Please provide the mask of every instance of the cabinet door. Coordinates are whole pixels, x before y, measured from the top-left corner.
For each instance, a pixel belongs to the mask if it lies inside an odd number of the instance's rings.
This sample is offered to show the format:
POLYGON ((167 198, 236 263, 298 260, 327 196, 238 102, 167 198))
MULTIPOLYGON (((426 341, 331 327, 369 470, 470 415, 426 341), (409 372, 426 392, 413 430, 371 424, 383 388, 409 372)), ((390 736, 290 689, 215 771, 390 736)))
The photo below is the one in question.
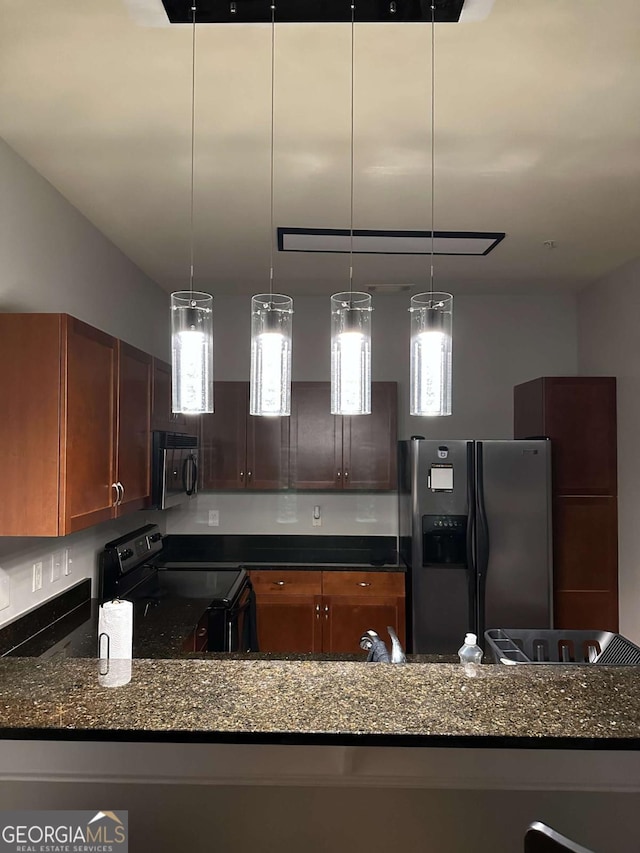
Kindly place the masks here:
POLYGON ((259 650, 263 652, 297 653, 318 652, 322 650, 321 594, 322 584, 322 573, 318 571, 275 570, 251 570, 250 576, 256 595, 256 603, 259 650))
POLYGON ((617 535, 617 513, 616 498, 607 496, 555 496, 554 501, 554 623, 556 628, 581 629, 618 630, 617 535))
POLYGON ((171 365, 154 358, 153 363, 153 402, 152 429, 157 430, 183 432, 187 422, 186 416, 172 413, 172 372, 171 365))
POLYGON ((66 317, 64 325, 63 374, 66 378, 66 392, 63 399, 63 433, 61 443, 61 533, 65 535, 112 518, 115 514, 116 442, 117 340, 71 317, 66 317))
POLYGON ((256 600, 256 612, 259 652, 298 653, 318 652, 322 651, 322 628, 320 616, 320 596, 272 595, 258 596, 256 600))
POLYGON ((323 605, 322 610, 323 632, 323 651, 335 653, 356 653, 360 651, 359 640, 363 633, 370 629, 375 630, 390 649, 387 626, 394 628, 404 649, 405 646, 405 580, 403 572, 373 572, 333 571, 323 573, 323 605))
POLYGON ((215 413, 201 416, 201 488, 207 490, 244 488, 246 484, 246 422, 248 402, 248 382, 216 382, 214 386, 214 397, 215 413))
POLYGON ((617 470, 616 381, 614 377, 545 377, 514 387, 514 438, 523 438, 543 435, 552 439, 553 494, 573 495, 615 495, 617 491, 617 470))
POLYGON ((0 386, 2 397, 2 416, 0 420, 0 444, 2 448, 2 498, 0 502, 0 536, 59 536, 59 474, 61 383, 61 316, 53 314, 0 314, 0 386))
POLYGON ((545 379, 545 427, 553 442, 554 490, 556 494, 572 495, 589 494, 615 495, 617 491, 617 467, 616 380, 612 377, 561 377, 545 379))
POLYGON ((290 463, 291 467, 290 478, 291 486, 300 490, 342 489, 342 419, 330 414, 330 383, 322 382, 296 382, 292 384, 291 444, 290 463))
POLYGON ((117 508, 118 516, 150 506, 151 474, 151 435, 150 431, 152 379, 152 357, 123 342, 119 342, 118 403, 117 478, 123 488, 122 502, 117 508))
POLYGON ((323 651, 333 653, 356 653, 361 652, 359 641, 364 632, 371 629, 376 631, 390 650, 390 641, 387 630, 387 625, 394 628, 404 648, 404 599, 391 597, 380 598, 356 595, 352 596, 323 596, 323 651))
POLYGON ((289 488, 289 435, 290 417, 260 417, 247 415, 246 454, 246 487, 253 489, 276 490, 289 488))
POLYGON ((377 490, 393 490, 397 488, 396 475, 397 440, 397 384, 392 382, 374 382, 372 386, 372 413, 367 416, 351 416, 343 418, 343 488, 348 489, 377 490))

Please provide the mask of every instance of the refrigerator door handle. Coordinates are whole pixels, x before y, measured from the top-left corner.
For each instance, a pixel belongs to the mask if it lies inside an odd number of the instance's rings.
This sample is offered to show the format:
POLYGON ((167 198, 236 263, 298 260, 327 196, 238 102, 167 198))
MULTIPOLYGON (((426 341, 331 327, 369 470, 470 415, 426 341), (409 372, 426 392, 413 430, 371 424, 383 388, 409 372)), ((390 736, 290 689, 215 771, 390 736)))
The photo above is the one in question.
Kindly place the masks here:
POLYGON ((467 507, 466 554, 468 593, 469 630, 477 633, 478 628, 477 621, 476 602, 477 568, 475 558, 476 512, 474 463, 474 442, 467 442, 467 507))
POLYGON ((480 440, 477 444, 476 479, 477 522, 476 547, 478 582, 478 635, 482 642, 484 637, 485 623, 486 582, 488 570, 490 553, 490 537, 484 495, 483 444, 480 440))

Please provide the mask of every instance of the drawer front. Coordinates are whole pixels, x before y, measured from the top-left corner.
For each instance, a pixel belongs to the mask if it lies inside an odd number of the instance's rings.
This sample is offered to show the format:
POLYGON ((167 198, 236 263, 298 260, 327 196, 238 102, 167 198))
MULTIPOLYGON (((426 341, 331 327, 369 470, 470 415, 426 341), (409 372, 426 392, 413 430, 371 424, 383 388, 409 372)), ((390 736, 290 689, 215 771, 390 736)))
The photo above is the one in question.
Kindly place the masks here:
POLYGON ((276 594, 281 593, 291 595, 320 595, 322 591, 322 572, 318 571, 274 570, 251 570, 249 574, 257 596, 268 594, 276 594))
POLYGON ((405 574, 401 572, 333 571, 324 571, 322 575, 323 593, 327 595, 356 595, 360 594, 370 596, 392 595, 405 596, 405 574))

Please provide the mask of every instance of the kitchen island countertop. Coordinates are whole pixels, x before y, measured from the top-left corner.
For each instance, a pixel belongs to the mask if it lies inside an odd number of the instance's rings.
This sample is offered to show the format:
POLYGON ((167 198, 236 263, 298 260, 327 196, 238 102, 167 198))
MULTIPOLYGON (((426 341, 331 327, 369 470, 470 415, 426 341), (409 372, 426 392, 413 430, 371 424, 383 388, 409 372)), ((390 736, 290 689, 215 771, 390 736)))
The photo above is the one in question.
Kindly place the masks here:
POLYGON ((112 689, 99 685, 97 660, 61 658, 40 661, 24 658, 6 658, 0 661, 0 734, 6 738, 187 741, 207 742, 441 746, 638 749, 640 745, 640 668, 584 666, 480 666, 473 678, 460 665, 435 663, 371 664, 349 661, 210 660, 133 660, 131 682, 112 689))

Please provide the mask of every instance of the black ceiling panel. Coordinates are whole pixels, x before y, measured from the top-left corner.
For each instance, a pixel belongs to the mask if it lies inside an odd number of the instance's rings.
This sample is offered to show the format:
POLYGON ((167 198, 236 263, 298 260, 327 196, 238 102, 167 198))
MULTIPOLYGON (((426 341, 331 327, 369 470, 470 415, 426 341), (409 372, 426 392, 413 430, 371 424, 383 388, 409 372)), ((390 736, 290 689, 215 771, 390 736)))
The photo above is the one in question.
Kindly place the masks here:
MULTIPOLYGON (((271 0, 196 0, 196 23, 265 23, 271 21, 271 0)), ((279 23, 314 23, 349 22, 351 18, 351 0, 275 0, 275 20, 279 23)), ((407 23, 431 22, 431 0, 355 0, 355 12, 354 17, 356 22, 407 23)), ((190 23, 192 19, 192 0, 161 0, 171 23, 190 23)), ((458 22, 465 0, 435 0, 435 22, 458 22)))

